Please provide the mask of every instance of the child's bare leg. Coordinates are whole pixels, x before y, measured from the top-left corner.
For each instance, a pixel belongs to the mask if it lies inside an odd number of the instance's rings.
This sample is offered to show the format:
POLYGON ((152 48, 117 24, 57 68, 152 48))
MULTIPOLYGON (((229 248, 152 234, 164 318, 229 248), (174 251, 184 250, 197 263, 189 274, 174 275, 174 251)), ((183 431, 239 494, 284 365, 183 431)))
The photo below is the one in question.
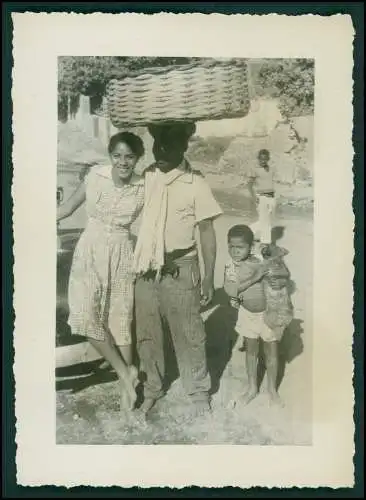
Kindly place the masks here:
POLYGON ((245 340, 246 344, 246 368, 248 379, 248 388, 247 390, 240 399, 240 403, 247 404, 255 398, 258 392, 257 381, 257 369, 259 346, 259 340, 246 338, 245 340))
POLYGON ((278 365, 278 341, 273 341, 271 342, 264 342, 265 363, 266 363, 267 376, 268 392, 271 403, 283 406, 283 403, 278 394, 277 389, 278 365))
POLYGON ((113 338, 109 332, 105 332, 105 337, 103 341, 98 341, 94 339, 88 339, 93 346, 106 360, 113 368, 116 372, 120 381, 121 391, 121 406, 125 409, 132 409, 135 403, 137 397, 130 371, 127 365, 114 342, 113 338))

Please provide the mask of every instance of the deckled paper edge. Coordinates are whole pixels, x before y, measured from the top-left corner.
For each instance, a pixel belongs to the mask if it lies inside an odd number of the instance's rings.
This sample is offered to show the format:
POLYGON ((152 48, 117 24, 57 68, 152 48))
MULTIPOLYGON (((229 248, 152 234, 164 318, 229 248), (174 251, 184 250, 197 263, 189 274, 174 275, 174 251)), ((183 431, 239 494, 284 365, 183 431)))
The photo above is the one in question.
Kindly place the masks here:
POLYGON ((353 27, 349 16, 333 16, 328 18, 317 16, 234 16, 191 14, 125 15, 91 14, 47 14, 14 14, 14 79, 12 96, 14 105, 14 172, 13 195, 14 199, 15 357, 18 483, 23 485, 102 486, 189 486, 328 486, 333 487, 352 486, 354 442, 352 370, 353 235, 352 188, 352 49, 353 27), (191 55, 224 56, 229 54, 235 57, 314 57, 316 62, 315 148, 316 152, 315 186, 314 303, 314 416, 314 445, 310 447, 233 447, 229 446, 185 447, 123 447, 55 446, 54 397, 53 379, 43 377, 53 372, 53 360, 41 354, 53 351, 54 308, 55 298, 51 286, 55 279, 55 211, 54 197, 56 154, 56 55, 191 55), (49 166, 40 192, 31 181, 40 174, 42 162, 49 166), (339 246, 327 252, 335 232, 330 228, 335 220, 337 224, 339 246), (161 46, 163 31, 175 34, 168 46, 161 46), (44 217, 41 237, 34 239, 40 230, 37 215, 44 217), (258 38, 265 31, 268 41, 260 46, 258 38), (328 368, 320 372, 319 355, 328 368), (331 109, 324 104, 338 96, 331 109), (331 366, 329 352, 339 363, 331 366), (337 274, 338 288, 331 286, 337 274), (323 115, 324 108, 331 112, 329 118, 323 115), (109 470, 101 470, 101 464, 107 464, 109 470), (126 32, 135 35, 127 41, 126 32), (114 43, 124 37, 127 43, 114 43), (187 47, 187 32, 192 45, 187 47), (330 393, 333 384, 338 391, 330 393), (225 31, 225 37, 216 35, 225 31))

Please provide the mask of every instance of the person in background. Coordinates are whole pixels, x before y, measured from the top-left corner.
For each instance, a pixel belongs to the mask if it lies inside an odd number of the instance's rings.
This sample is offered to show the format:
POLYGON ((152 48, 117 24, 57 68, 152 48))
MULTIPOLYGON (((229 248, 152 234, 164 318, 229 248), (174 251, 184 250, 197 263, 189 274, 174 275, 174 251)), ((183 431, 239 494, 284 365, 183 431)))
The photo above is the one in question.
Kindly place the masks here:
POLYGON ((145 202, 141 224, 135 251, 135 270, 137 277, 135 288, 136 328, 137 345, 142 369, 146 376, 144 387, 144 399, 141 409, 146 415, 163 394, 163 382, 165 374, 165 366, 163 342, 163 322, 169 326, 183 387, 191 402, 189 416, 196 416, 210 411, 209 391, 211 385, 206 356, 206 336, 203 321, 200 314, 200 306, 206 306, 212 301, 214 290, 214 273, 216 254, 216 238, 213 222, 222 212, 202 174, 192 169, 185 156, 189 140, 195 130, 195 124, 174 123, 165 125, 151 126, 149 130, 154 139, 153 150, 155 162, 145 173, 145 202), (201 282, 197 240, 194 235, 198 227, 205 274, 201 282))
MULTIPOLYGON (((274 173, 269 164, 270 160, 270 152, 266 149, 261 149, 258 153, 256 167, 251 170, 249 174, 249 178, 248 187, 253 197, 256 201, 258 214, 258 220, 251 227, 256 240, 262 244, 266 245, 271 243, 272 218, 275 207, 275 198, 274 173)), ((260 252, 256 252, 256 254, 260 257, 260 252)))
POLYGON ((134 276, 132 271, 133 255, 133 246, 130 233, 130 226, 142 210, 144 201, 144 179, 134 173, 135 166, 144 153, 143 143, 139 137, 126 131, 111 137, 108 148, 111 164, 92 167, 71 197, 64 203, 58 207, 57 218, 58 222, 74 213, 79 206, 85 202, 88 219, 86 226, 77 244, 74 252, 69 281, 68 300, 70 312, 68 322, 73 334, 87 337, 90 343, 113 368, 119 377, 121 389, 121 410, 129 410, 133 408, 136 400, 137 370, 132 364, 131 324, 133 315, 133 294, 134 276))

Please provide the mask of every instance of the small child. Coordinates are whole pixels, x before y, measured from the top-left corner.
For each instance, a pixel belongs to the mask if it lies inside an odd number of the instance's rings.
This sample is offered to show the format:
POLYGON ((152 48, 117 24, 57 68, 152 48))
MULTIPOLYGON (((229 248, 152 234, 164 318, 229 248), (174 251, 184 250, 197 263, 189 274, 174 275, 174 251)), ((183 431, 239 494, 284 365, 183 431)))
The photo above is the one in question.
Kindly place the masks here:
POLYGON ((229 297, 232 306, 238 308, 238 317, 236 325, 236 332, 245 340, 246 350, 246 367, 248 379, 248 389, 241 398, 244 404, 248 404, 258 394, 257 373, 257 367, 259 347, 259 339, 263 339, 266 365, 269 397, 271 402, 282 405, 277 390, 278 358, 278 343, 285 329, 281 327, 272 329, 266 323, 264 318, 266 313, 267 303, 263 284, 263 280, 269 269, 269 262, 261 261, 251 253, 254 241, 253 231, 246 225, 232 226, 228 233, 228 248, 231 259, 225 267, 224 288, 229 297))

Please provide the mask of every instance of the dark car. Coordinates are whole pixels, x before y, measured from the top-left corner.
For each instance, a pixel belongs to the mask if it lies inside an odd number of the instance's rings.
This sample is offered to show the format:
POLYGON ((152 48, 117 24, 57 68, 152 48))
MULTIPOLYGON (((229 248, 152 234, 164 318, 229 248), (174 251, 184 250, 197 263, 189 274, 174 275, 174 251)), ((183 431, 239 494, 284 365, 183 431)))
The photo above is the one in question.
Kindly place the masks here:
MULTIPOLYGON (((57 292, 56 315, 56 366, 62 366, 74 364, 80 361, 86 361, 88 357, 84 355, 87 345, 84 337, 72 335, 68 322, 69 309, 68 300, 68 288, 70 273, 74 251, 77 243, 83 230, 83 226, 69 229, 57 226, 57 292)), ((59 184, 64 184, 57 187, 57 205, 61 204, 64 200, 64 198, 69 196, 85 173, 86 169, 85 167, 81 169, 76 169, 70 173, 71 168, 63 178, 60 176, 59 184)), ((76 226, 81 225, 80 220, 76 219, 76 226)), ((90 354, 95 360, 95 353, 91 352, 90 354)))
POLYGON ((82 338, 72 336, 67 321, 69 311, 68 304, 68 285, 73 254, 76 245, 83 229, 76 230, 74 229, 59 229, 58 234, 60 242, 60 247, 57 253, 57 293, 56 316, 56 347, 73 344, 85 340, 82 338))

